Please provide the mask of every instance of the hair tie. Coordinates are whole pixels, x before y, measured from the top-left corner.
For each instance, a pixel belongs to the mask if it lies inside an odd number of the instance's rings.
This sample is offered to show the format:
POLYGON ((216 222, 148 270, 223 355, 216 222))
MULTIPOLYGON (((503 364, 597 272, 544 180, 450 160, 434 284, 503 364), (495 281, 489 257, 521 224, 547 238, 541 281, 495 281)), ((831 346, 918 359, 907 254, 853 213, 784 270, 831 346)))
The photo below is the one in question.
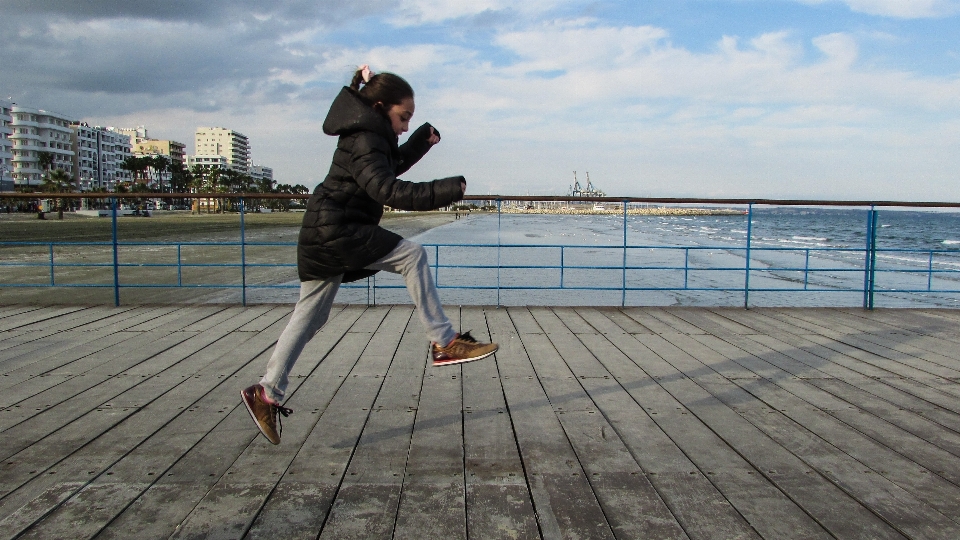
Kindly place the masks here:
POLYGON ((370 69, 368 65, 364 64, 359 67, 361 74, 362 79, 365 84, 369 83, 370 80, 374 74, 370 69))

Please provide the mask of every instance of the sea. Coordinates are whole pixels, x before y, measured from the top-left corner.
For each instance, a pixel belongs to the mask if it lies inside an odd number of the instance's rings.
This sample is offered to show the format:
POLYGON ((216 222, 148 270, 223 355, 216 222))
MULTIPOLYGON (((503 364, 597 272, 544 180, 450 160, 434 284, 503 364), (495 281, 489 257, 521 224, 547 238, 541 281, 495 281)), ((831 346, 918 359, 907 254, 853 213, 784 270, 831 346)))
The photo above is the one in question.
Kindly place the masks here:
MULTIPOLYGON (((435 272, 443 303, 450 305, 591 305, 862 307, 870 298, 864 291, 873 277, 873 307, 957 307, 960 296, 960 212, 877 210, 874 260, 867 253, 869 215, 866 209, 778 207, 754 209, 749 224, 747 215, 629 215, 625 225, 622 214, 567 215, 474 213, 411 238, 425 245, 435 272), (749 273, 747 269, 747 231, 750 235, 749 273)), ((339 302, 410 303, 401 277, 380 272, 374 282, 340 290, 339 302)))

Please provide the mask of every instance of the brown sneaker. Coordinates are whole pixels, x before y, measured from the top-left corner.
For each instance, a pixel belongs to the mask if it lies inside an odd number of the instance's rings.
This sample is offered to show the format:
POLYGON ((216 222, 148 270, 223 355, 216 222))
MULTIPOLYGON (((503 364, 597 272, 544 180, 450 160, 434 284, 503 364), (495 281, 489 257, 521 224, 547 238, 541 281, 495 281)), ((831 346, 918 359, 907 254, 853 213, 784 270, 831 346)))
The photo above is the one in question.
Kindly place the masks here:
POLYGON ((282 423, 278 421, 280 416, 287 417, 294 410, 273 404, 265 400, 263 387, 258 383, 245 389, 241 393, 244 405, 260 431, 272 444, 276 445, 280 443, 280 435, 282 431, 282 423))
POLYGON ((433 366, 443 366, 468 362, 485 358, 496 352, 499 348, 497 344, 493 343, 480 343, 470 335, 470 331, 457 336, 449 345, 442 347, 435 343, 431 347, 433 358, 433 366))

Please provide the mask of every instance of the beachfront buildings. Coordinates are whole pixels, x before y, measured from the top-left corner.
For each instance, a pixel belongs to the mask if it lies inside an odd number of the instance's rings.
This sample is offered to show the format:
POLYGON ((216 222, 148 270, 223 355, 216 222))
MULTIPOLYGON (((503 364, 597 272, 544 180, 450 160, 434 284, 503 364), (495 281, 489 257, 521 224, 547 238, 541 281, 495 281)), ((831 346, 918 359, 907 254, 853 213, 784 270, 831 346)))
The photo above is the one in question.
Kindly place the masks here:
POLYGON ((12 121, 11 111, 12 103, 0 100, 0 192, 7 191, 13 191, 12 168, 12 141, 10 137, 12 133, 11 125, 12 121))
POLYGON ((74 152, 72 147, 73 125, 78 123, 68 116, 40 109, 35 109, 12 104, 10 109, 13 175, 15 185, 26 187, 39 187, 47 170, 62 170, 73 178, 75 173, 74 164, 74 152), (49 165, 42 163, 41 157, 45 151, 52 159, 49 165))
POLYGON ((79 123, 72 126, 74 131, 73 141, 75 181, 77 189, 81 191, 114 190, 118 182, 131 182, 131 172, 122 167, 125 160, 131 156, 130 137, 111 127, 90 126, 86 123, 79 123))
POLYGON ((228 169, 247 174, 250 172, 251 158, 249 139, 244 135, 232 130, 220 127, 197 127, 195 133, 195 151, 194 160, 195 164, 209 165, 216 161, 221 168, 228 169), (213 156, 222 156, 222 160, 214 160, 213 156))
POLYGON ((270 167, 259 165, 253 165, 250 170, 250 174, 255 184, 259 186, 267 184, 271 186, 273 185, 273 171, 270 167))

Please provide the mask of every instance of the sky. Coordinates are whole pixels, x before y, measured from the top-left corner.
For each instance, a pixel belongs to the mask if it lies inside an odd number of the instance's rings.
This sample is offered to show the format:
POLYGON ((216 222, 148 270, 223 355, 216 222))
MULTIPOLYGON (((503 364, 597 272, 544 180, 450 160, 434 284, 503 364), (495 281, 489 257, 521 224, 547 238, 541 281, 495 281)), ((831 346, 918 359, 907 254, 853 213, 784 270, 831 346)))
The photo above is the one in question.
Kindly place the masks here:
POLYGON ((442 142, 402 178, 415 181, 465 175, 469 194, 565 195, 577 174, 612 196, 960 201, 960 0, 349 0, 170 0, 159 2, 52 0, 0 0, 0 99, 64 114, 92 125, 147 128, 151 137, 184 141, 190 154, 197 126, 227 127, 249 136, 254 164, 272 166, 277 182, 315 186, 325 177, 336 141, 320 129, 331 102, 359 64, 404 76, 417 92, 413 127, 428 121, 441 132, 442 142))

